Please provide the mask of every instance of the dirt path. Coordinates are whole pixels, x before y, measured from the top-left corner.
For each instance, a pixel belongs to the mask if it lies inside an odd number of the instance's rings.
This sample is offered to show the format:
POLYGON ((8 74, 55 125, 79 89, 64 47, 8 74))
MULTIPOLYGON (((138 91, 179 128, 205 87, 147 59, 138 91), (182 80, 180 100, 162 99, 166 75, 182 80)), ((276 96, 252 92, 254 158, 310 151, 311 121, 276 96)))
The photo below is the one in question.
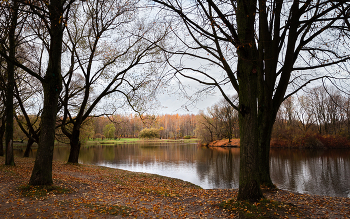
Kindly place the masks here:
MULTIPOLYGON (((18 188, 28 182, 34 163, 34 159, 22 158, 15 158, 16 167, 0 166, 0 218, 119 218, 123 217, 130 218, 237 218, 237 214, 219 207, 218 204, 237 195, 237 190, 229 189, 204 190, 190 183, 175 179, 149 174, 132 172, 88 165, 68 165, 61 162, 53 162, 54 184, 67 190, 63 191, 57 190, 49 191, 43 196, 34 195, 38 192, 35 188, 26 187, 29 191, 18 188), (27 191, 26 197, 23 191, 27 191)), ((280 212, 274 218, 296 218, 300 217, 323 218, 346 218, 350 213, 350 198, 333 198, 318 196, 301 195, 280 190, 276 192, 266 192, 266 197, 276 200, 289 202, 303 210, 299 215, 280 212)), ((0 156, 0 162, 4 164, 4 158, 0 156)))

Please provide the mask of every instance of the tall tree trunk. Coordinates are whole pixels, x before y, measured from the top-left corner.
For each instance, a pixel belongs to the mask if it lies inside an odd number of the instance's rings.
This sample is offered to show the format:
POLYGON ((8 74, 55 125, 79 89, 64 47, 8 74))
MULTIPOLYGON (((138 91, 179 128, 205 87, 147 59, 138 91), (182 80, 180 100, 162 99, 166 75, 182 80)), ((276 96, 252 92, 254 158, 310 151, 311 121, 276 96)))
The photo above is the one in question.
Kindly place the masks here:
POLYGON ((259 164, 259 178, 261 185, 263 185, 271 188, 275 188, 275 186, 272 181, 270 175, 270 143, 273 126, 275 118, 273 111, 263 109, 260 116, 259 121, 259 160, 258 158, 259 164))
POLYGON ((50 1, 49 9, 51 26, 50 33, 51 40, 49 54, 49 61, 47 71, 43 82, 44 100, 43 110, 41 118, 41 129, 40 136, 36 158, 29 184, 32 185, 50 185, 53 183, 52 176, 52 167, 53 153, 55 138, 55 131, 56 119, 58 104, 58 98, 62 88, 61 63, 62 38, 63 34, 62 20, 63 8, 61 1, 50 1))
POLYGON ((240 89, 239 109, 240 109, 239 117, 240 137, 240 163, 239 186, 238 200, 248 200, 253 202, 259 200, 263 197, 261 189, 260 190, 259 174, 257 174, 259 170, 258 165, 258 125, 257 114, 256 75, 252 75, 253 66, 251 62, 239 58, 238 65, 238 69, 240 89))
POLYGON ((70 139, 70 144, 71 148, 70 149, 70 153, 68 161, 68 163, 78 163, 78 161, 80 150, 81 144, 79 139, 80 135, 80 127, 76 127, 78 128, 74 128, 70 139))
MULTIPOLYGON (((7 81, 6 104, 6 121, 5 142, 6 152, 5 165, 15 165, 14 159, 13 148, 13 122, 14 112, 13 114, 14 109, 13 105, 14 87, 14 82, 15 84, 14 78, 15 66, 12 62, 8 60, 7 63, 7 81)), ((11 9, 12 14, 11 17, 11 24, 9 32, 9 56, 11 59, 15 59, 16 49, 16 39, 15 34, 17 23, 18 5, 16 0, 14 0, 11 9)))
POLYGON ((237 76, 239 83, 239 116, 240 138, 240 163, 239 186, 238 200, 247 200, 252 202, 260 200, 263 196, 261 189, 260 189, 258 161, 258 128, 257 105, 258 91, 257 87, 258 83, 258 71, 260 71, 258 64, 258 53, 255 43, 254 28, 255 22, 256 0, 241 0, 237 2, 237 31, 239 38, 239 44, 237 48, 238 57, 237 76))
POLYGON ((35 139, 29 138, 27 144, 26 149, 24 153, 24 157, 29 157, 29 156, 31 149, 32 146, 35 141, 33 140, 35 139))
POLYGON ((6 118, 4 115, 1 119, 0 135, 0 156, 4 156, 3 143, 3 139, 5 132, 5 126, 6 118))

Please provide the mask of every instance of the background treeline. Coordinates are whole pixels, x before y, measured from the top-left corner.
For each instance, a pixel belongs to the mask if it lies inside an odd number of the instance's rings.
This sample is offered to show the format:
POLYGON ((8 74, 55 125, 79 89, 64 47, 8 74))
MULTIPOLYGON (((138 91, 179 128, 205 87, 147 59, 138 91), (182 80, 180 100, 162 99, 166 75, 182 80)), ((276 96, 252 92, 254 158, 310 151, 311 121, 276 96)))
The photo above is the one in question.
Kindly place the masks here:
MULTIPOLYGON (((149 129, 153 128, 158 130, 159 134, 159 138, 166 139, 177 139, 186 137, 195 137, 196 133, 197 115, 191 114, 180 115, 176 114, 172 115, 168 114, 162 115, 146 115, 140 116, 136 114, 131 114, 123 115, 117 114, 119 115, 94 117, 89 117, 83 124, 80 137, 80 141, 84 142, 90 139, 102 139, 109 138, 107 139, 124 138, 138 138, 141 131, 145 129, 149 129)), ((24 141, 28 139, 24 132, 21 130, 20 126, 23 126, 22 121, 24 116, 19 116, 17 121, 14 126, 14 138, 18 141, 24 141)), ((69 143, 69 139, 63 134, 60 128, 57 128, 56 131, 56 140, 65 143, 69 143)), ((61 124, 58 122, 57 127, 61 124)))
MULTIPOLYGON (((311 89, 300 95, 293 96, 284 101, 277 115, 272 135, 273 139, 271 147, 310 147, 314 148, 331 147, 349 147, 350 129, 350 97, 333 87, 328 87, 320 86, 311 89)), ((226 139, 239 138, 238 113, 225 100, 221 100, 205 110, 200 111, 197 115, 189 114, 142 115, 132 114, 95 117, 91 117, 84 122, 81 133, 81 141, 85 142, 89 139, 139 138, 141 130, 156 130, 156 138, 167 139, 199 138, 202 143, 208 143, 215 140, 226 139)), ((15 139, 20 141, 29 139, 23 131, 25 125, 20 122, 24 120, 23 116, 18 116, 14 127, 15 139)), ((70 143, 61 131, 57 128, 56 135, 57 140, 66 143, 70 143)), ((37 123, 41 120, 36 116, 30 116, 31 119, 37 123)))
POLYGON ((135 138, 139 137, 140 132, 145 129, 149 129, 153 128, 159 130, 159 138, 166 139, 175 139, 182 138, 186 136, 195 137, 196 119, 196 115, 192 114, 181 115, 177 114, 172 115, 168 114, 162 115, 147 115, 141 116, 130 114, 128 115, 115 115, 107 117, 92 118, 92 122, 91 124, 93 127, 94 138, 135 138))
MULTIPOLYGON (((271 147, 314 148, 346 148, 350 147, 350 96, 335 87, 322 85, 306 90, 301 94, 290 97, 283 102, 277 114, 272 134, 271 147)), ((196 133, 199 138, 205 143, 226 138, 239 138, 238 114, 226 101, 222 100, 206 110, 200 112, 197 118, 197 126, 196 133)))
POLYGON ((350 96, 333 87, 319 86, 306 91, 303 95, 292 96, 285 100, 278 112, 273 132, 273 140, 271 145, 275 147, 306 147, 311 148, 328 147, 333 148, 350 147, 349 141, 350 137, 350 96))

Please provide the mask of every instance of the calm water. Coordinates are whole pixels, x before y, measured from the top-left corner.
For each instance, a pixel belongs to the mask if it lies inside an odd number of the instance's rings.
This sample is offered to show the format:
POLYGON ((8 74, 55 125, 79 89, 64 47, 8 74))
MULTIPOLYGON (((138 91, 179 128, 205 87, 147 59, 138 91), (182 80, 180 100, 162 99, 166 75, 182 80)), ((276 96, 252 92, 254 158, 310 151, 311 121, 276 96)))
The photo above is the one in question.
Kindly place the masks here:
MULTIPOLYGON (((188 181, 207 189, 216 188, 238 188, 239 164, 239 148, 233 148, 230 149, 218 148, 211 149, 203 147, 199 147, 195 144, 186 144, 161 143, 157 144, 134 144, 111 146, 99 146, 87 148, 82 148, 79 162, 85 164, 92 164, 133 171, 152 173, 176 178, 188 181)), ((314 194, 332 196, 350 197, 350 150, 301 150, 275 149, 271 151, 271 176, 273 181, 279 188, 302 193, 314 194)), ((67 161, 69 154, 69 147, 55 148, 54 159, 59 160, 67 161)), ((20 155, 23 151, 17 150, 16 154, 20 155)), ((30 156, 35 156, 35 150, 33 150, 30 156)))

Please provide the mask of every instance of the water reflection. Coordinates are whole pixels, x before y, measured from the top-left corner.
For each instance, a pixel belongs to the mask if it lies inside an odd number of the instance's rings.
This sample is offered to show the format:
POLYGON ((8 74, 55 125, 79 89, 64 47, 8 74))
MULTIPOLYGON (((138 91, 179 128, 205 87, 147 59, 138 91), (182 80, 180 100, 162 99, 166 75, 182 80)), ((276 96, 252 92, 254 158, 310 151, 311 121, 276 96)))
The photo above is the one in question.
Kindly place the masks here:
POLYGON ((350 174, 350 151, 341 149, 335 150, 279 150, 271 150, 271 176, 274 183, 280 188, 286 189, 303 193, 323 195, 350 197, 350 182, 348 178, 350 174))
MULTIPOLYGON (((203 147, 198 147, 194 144, 186 144, 164 143, 162 144, 132 144, 112 146, 99 146, 86 148, 82 148, 79 160, 80 163, 100 165, 128 170, 132 171, 153 173, 189 181, 202 187, 207 189, 212 188, 238 188, 239 168, 239 148, 216 148, 212 149, 203 147)), ((271 151, 271 176, 274 183, 280 188, 303 193, 333 196, 337 196, 350 197, 350 182, 347 178, 350 174, 350 150, 295 150, 275 149, 271 151)), ((67 161, 69 154, 69 147, 56 147, 53 159, 67 161)), ((17 150, 16 153, 19 157, 24 151, 17 150)), ((30 156, 34 157, 37 151, 33 150, 30 156)))

